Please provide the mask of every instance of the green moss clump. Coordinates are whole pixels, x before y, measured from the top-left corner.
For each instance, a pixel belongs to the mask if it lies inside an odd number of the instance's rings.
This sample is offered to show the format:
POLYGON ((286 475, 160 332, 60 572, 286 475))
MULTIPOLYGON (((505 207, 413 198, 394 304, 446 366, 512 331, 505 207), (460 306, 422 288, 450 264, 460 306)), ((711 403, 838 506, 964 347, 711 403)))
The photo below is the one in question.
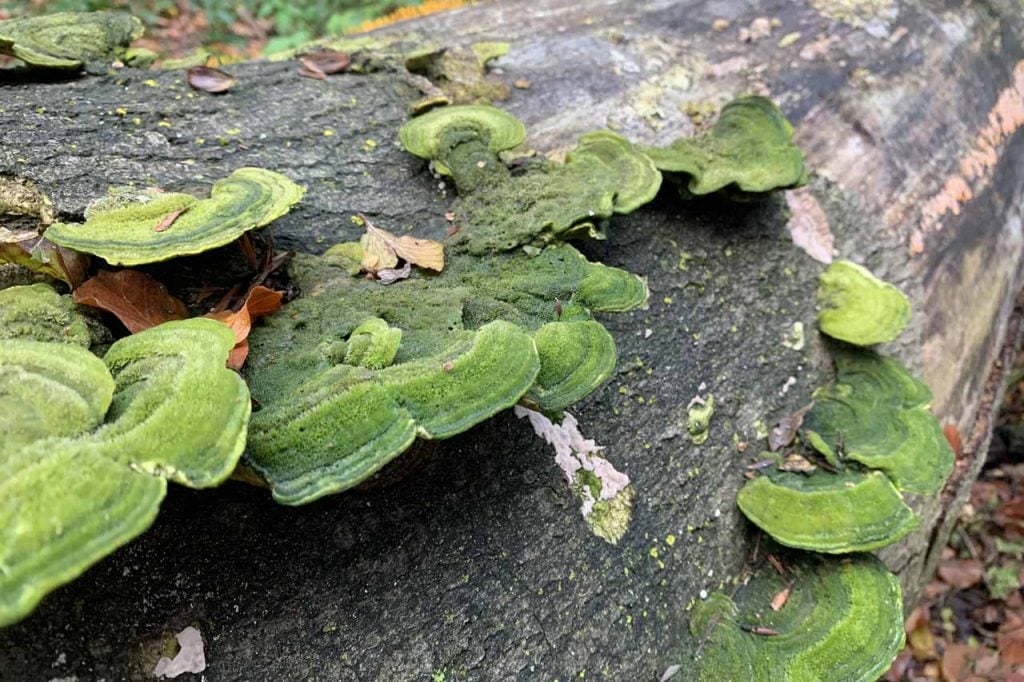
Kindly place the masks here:
POLYGON ((805 184, 807 179, 803 153, 792 141, 793 129, 777 106, 768 99, 760 96, 746 96, 731 101, 723 109, 717 122, 710 133, 696 138, 681 138, 665 148, 642 148, 659 170, 680 177, 683 196, 701 195, 728 189, 737 198, 754 198, 775 190, 792 188, 805 184))
POLYGON ((197 319, 166 323, 115 342, 102 360, 74 344, 12 339, 0 344, 0 627, 24 618, 50 590, 75 578, 87 568, 146 529, 155 517, 169 479, 195 488, 220 484, 233 470, 244 448, 250 405, 246 384, 224 364, 235 342, 231 329, 213 320, 197 319))
POLYGON ((143 191, 125 199, 118 195, 102 200, 87 211, 85 224, 54 223, 45 233, 47 239, 70 249, 103 257, 109 264, 136 265, 161 261, 181 256, 197 254, 230 243, 249 230, 265 226, 285 214, 304 194, 304 189, 279 173, 259 168, 241 168, 214 184, 209 199, 201 200, 186 194, 143 191))
POLYGON ((144 31, 140 20, 126 13, 105 11, 101 12, 71 12, 32 17, 11 19, 0 23, 0 53, 15 57, 36 68, 77 70, 93 64, 112 61, 124 55, 126 49, 131 42, 142 35, 144 31))
POLYGON ((829 266, 820 277, 818 300, 822 308, 819 317, 819 326, 822 332, 831 337, 859 346, 867 346, 894 340, 910 320, 910 303, 906 296, 894 286, 879 279, 865 268, 849 261, 836 261, 829 266))
POLYGON ((691 616, 690 629, 694 637, 706 642, 699 660, 699 681, 742 680, 746 682, 806 682, 812 680, 842 680, 846 682, 874 682, 889 666, 904 643, 902 596, 897 579, 874 556, 861 554, 837 560, 803 553, 782 555, 792 575, 780 575, 770 567, 761 570, 733 599, 718 592, 696 606, 691 616), (770 606, 776 596, 788 587, 791 593, 783 606, 777 611, 770 606))
POLYGON ((87 348, 90 344, 90 335, 84 317, 77 312, 69 296, 61 296, 47 284, 40 283, 31 285, 16 286, 0 290, 0 339, 21 339, 73 344, 87 348))

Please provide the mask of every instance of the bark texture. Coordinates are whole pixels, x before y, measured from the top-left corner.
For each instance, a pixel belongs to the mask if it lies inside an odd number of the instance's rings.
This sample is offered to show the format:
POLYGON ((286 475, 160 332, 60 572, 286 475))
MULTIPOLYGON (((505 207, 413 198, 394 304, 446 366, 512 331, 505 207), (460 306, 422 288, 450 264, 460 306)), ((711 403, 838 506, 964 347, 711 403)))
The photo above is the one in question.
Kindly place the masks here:
MULTIPOLYGON (((0 679, 134 679, 151 672, 165 642, 185 625, 198 625, 207 642, 207 679, 424 680, 443 670, 446 680, 656 679, 669 664, 688 664, 687 603, 737 576, 754 537, 734 506, 746 456, 758 448, 756 428, 802 406, 830 373, 826 349, 815 330, 814 294, 822 257, 836 251, 902 287, 916 306, 912 327, 888 349, 920 373, 935 392, 935 412, 965 436, 955 476, 941 497, 915 501, 924 518, 921 531, 881 555, 902 578, 910 603, 930 571, 982 462, 992 410, 1020 323, 1013 315, 1024 248, 1024 25, 1020 0, 978 2, 801 0, 631 1, 507 0, 433 16, 387 29, 414 44, 462 45, 507 39, 512 50, 494 64, 498 81, 530 81, 501 104, 527 123, 530 145, 544 152, 571 146, 579 132, 611 126, 638 142, 657 145, 694 131, 692 116, 751 90, 771 95, 789 115, 816 174, 810 187, 759 204, 735 205, 712 199, 683 204, 665 192, 655 204, 613 223, 607 242, 582 245, 587 256, 646 275, 652 292, 649 309, 605 318, 619 345, 619 369, 608 385, 572 412, 638 491, 630 530, 616 547, 590 535, 549 449, 524 422, 505 414, 424 454, 425 465, 390 487, 335 497, 298 509, 276 507, 264 491, 237 484, 206 492, 173 490, 152 530, 50 597, 25 621, 0 633, 0 679), (708 442, 695 447, 685 435, 686 405, 694 395, 711 393, 717 404, 708 442), (804 323, 808 345, 798 352, 782 344, 795 321, 804 323)), ((123 71, 113 76, 0 86, 0 175, 29 179, 52 198, 58 214, 72 218, 110 185, 134 182, 174 189, 205 185, 244 164, 273 168, 310 188, 304 202, 273 227, 279 246, 317 251, 358 234, 348 216, 362 211, 383 228, 441 238, 448 199, 422 163, 398 149, 395 134, 417 92, 402 73, 387 69, 317 80, 298 78, 293 60, 232 66, 240 83, 223 97, 189 91, 182 72, 123 71)))

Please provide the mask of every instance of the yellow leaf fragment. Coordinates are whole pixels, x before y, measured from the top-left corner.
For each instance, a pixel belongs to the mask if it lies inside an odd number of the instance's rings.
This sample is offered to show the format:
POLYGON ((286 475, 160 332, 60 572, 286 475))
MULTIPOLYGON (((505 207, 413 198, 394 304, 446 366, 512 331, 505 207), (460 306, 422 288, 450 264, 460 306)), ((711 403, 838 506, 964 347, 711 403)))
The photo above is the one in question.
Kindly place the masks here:
POLYGON ((443 245, 437 241, 416 238, 406 235, 399 237, 390 232, 376 227, 364 216, 360 216, 364 222, 366 230, 360 241, 363 252, 362 267, 369 272, 375 273, 381 270, 396 268, 399 258, 410 264, 440 272, 444 267, 444 258, 443 245))

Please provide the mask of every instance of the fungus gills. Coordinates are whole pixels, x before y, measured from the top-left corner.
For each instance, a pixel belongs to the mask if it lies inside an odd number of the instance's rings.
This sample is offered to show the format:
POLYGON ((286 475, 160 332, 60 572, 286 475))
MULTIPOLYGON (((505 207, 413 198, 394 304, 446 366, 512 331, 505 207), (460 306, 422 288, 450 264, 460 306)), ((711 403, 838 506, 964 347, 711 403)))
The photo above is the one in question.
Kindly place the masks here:
POLYGON ((144 33, 140 19, 122 12, 104 11, 100 12, 76 12, 58 13, 41 16, 11 19, 0 23, 0 53, 16 57, 31 67, 76 70, 86 67, 95 70, 124 55, 129 44, 144 33))
POLYGON ((249 230, 265 226, 285 214, 301 199, 305 190, 281 174, 260 168, 241 168, 214 184, 209 199, 200 200, 188 194, 166 193, 152 190, 139 192, 127 196, 122 192, 100 200, 87 209, 85 224, 54 223, 44 234, 50 241, 75 250, 96 255, 115 265, 136 265, 162 261, 180 256, 197 254, 230 243, 249 230))
POLYGON ((440 161, 458 185, 461 232, 447 241, 445 270, 430 275, 414 270, 409 278, 388 285, 356 276, 362 255, 358 242, 335 245, 322 256, 296 255, 289 269, 303 295, 250 334, 251 357, 245 371, 260 407, 252 419, 247 463, 268 481, 278 502, 300 504, 356 486, 410 446, 416 437, 434 439, 452 436, 519 402, 543 413, 555 414, 594 391, 615 369, 615 342, 591 312, 619 312, 642 306, 648 293, 642 280, 628 272, 589 262, 571 246, 554 243, 594 207, 604 218, 644 202, 658 173, 619 137, 604 133, 588 139, 564 166, 544 166, 513 177, 495 152, 520 143, 525 135, 521 123, 493 107, 467 106, 436 110, 410 122, 400 131, 403 144, 415 154, 440 161), (601 199, 587 204, 594 190, 601 199), (646 181, 633 175, 644 170, 646 181))
POLYGON ((656 167, 680 182, 680 190, 684 197, 707 194, 726 189, 737 199, 756 198, 774 190, 794 188, 807 183, 803 152, 792 141, 793 129, 777 106, 767 98, 759 96, 745 96, 726 104, 711 132, 699 137, 678 139, 667 148, 642 148, 643 152, 651 159, 656 167))
POLYGON ((822 307, 819 317, 819 327, 825 335, 856 345, 867 346, 894 340, 910 320, 910 304, 906 296, 894 286, 879 279, 865 268, 849 261, 835 261, 821 274, 817 300, 822 307))
POLYGON ((700 682, 736 680, 747 682, 803 682, 811 680, 842 680, 846 682, 872 682, 886 671, 904 643, 902 598, 898 581, 875 556, 860 554, 839 560, 800 553, 781 555, 790 572, 785 576, 766 566, 733 598, 718 592, 696 605, 690 617, 690 633, 705 644, 698 660, 700 682), (778 611, 771 608, 772 600, 789 586, 789 597, 778 611))
POLYGON ((231 329, 214 320, 196 319, 166 323, 114 343, 102 361, 77 344, 14 339, 0 343, 0 626, 11 624, 28 614, 48 591, 73 579, 97 561, 145 530, 155 517, 169 479, 193 487, 207 487, 223 482, 234 468, 244 447, 250 403, 246 384, 223 364, 235 342, 231 329))

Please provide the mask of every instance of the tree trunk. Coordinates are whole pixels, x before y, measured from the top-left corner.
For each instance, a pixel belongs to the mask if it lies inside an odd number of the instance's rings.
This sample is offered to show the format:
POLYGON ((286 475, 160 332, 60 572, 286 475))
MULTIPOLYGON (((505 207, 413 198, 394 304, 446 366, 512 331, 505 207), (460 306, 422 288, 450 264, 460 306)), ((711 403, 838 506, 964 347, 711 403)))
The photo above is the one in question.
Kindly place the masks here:
MULTIPOLYGON (((752 205, 709 200, 683 204, 666 192, 655 204, 613 222, 606 242, 581 245, 588 257, 647 276, 651 291, 649 309, 604 318, 620 349, 618 371, 603 389, 573 410, 583 430, 633 482, 637 494, 630 529, 615 547, 590 534, 549 450, 524 421, 505 414, 428 452, 423 467, 392 486, 332 497, 299 509, 276 506, 263 490, 232 483, 214 491, 172 490, 153 529, 45 600, 30 618, 0 633, 0 680, 137 678, 151 671, 169 634, 197 624, 207 643, 207 679, 425 680, 442 670, 448 679, 654 679, 692 650, 685 605, 737 576, 754 536, 734 504, 758 428, 803 405, 830 374, 827 350, 815 331, 815 278, 832 252, 864 264, 908 293, 915 307, 912 326, 888 348, 932 386, 936 415, 964 435, 956 472, 941 497, 913 501, 924 520, 920 531, 880 554, 901 577, 910 604, 929 575, 982 462, 1020 322, 1014 311, 1024 247, 1024 21, 1019 0, 962 3, 733 0, 676 2, 508 0, 427 17, 383 31, 413 45, 510 41, 510 53, 492 64, 492 79, 510 86, 503 106, 526 122, 531 146, 544 152, 570 147, 580 132, 610 126, 641 144, 662 144, 694 131, 693 118, 744 92, 766 92, 784 107, 815 172, 810 187, 752 205), (685 436, 686 405, 694 395, 711 392, 717 401, 709 440, 697 447, 685 436), (799 352, 782 343, 795 321, 807 328, 807 346, 799 352)), ((240 82, 222 97, 189 90, 182 71, 120 73, 61 82, 9 83, 0 90, 0 175, 29 179, 51 198, 59 215, 75 217, 110 185, 133 183, 171 188, 205 185, 246 164, 278 170, 309 188, 304 202, 272 228, 279 246, 316 252, 359 233, 348 217, 362 211, 384 228, 442 236, 448 201, 422 162, 397 147, 396 132, 419 93, 400 69, 381 69, 318 80, 297 77, 295 61, 229 66, 240 82)))

